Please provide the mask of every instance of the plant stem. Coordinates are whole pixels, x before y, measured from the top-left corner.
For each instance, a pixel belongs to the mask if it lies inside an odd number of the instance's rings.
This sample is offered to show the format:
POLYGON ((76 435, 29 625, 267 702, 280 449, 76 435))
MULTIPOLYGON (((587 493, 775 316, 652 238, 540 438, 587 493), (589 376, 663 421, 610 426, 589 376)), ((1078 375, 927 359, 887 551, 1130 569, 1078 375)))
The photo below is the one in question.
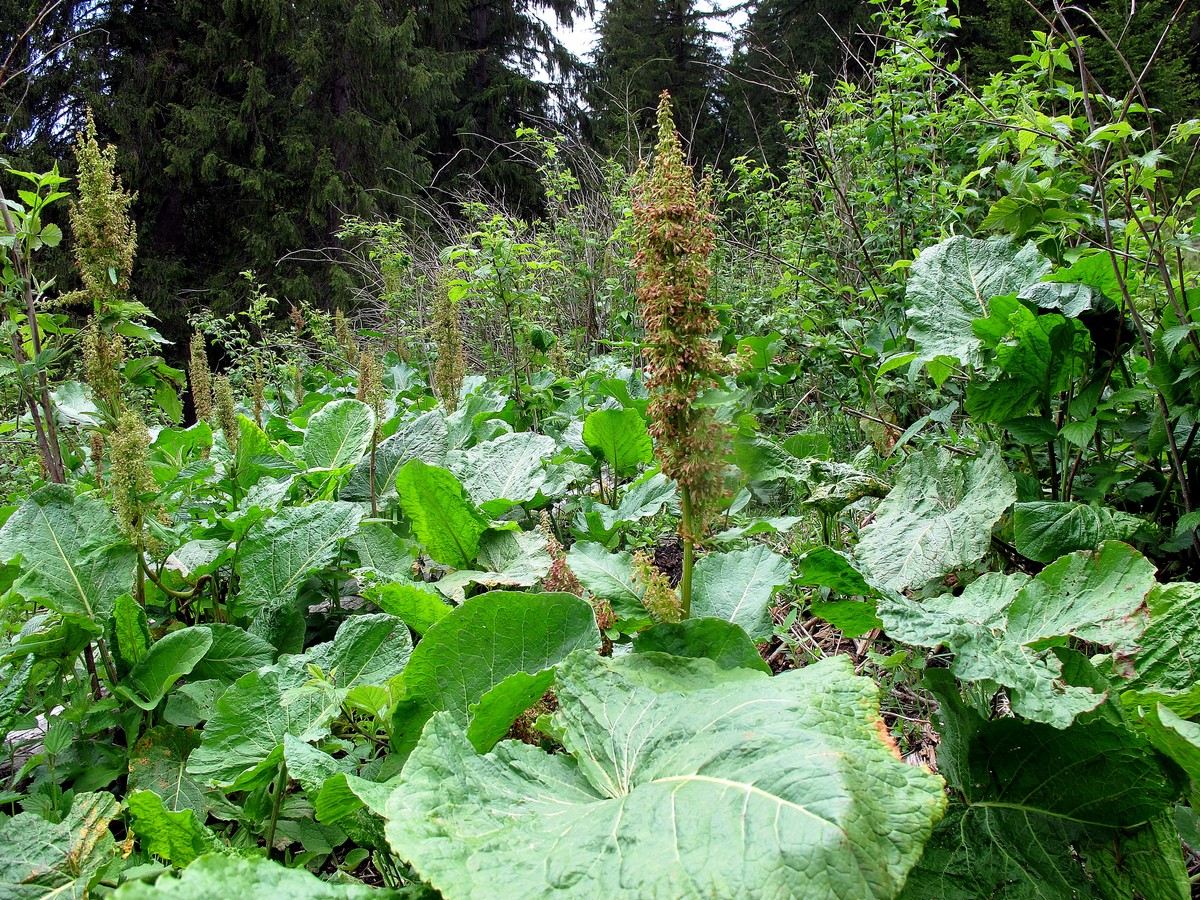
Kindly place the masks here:
POLYGON ((692 526, 693 514, 690 490, 686 488, 681 488, 681 504, 682 512, 681 535, 683 542, 683 558, 680 585, 680 598, 683 619, 687 619, 690 615, 694 553, 694 547, 692 535, 692 526))
POLYGON ((273 845, 282 803, 282 799, 287 783, 287 775, 286 762, 281 761, 274 788, 271 813, 266 834, 266 846, 268 859, 273 856, 273 845))

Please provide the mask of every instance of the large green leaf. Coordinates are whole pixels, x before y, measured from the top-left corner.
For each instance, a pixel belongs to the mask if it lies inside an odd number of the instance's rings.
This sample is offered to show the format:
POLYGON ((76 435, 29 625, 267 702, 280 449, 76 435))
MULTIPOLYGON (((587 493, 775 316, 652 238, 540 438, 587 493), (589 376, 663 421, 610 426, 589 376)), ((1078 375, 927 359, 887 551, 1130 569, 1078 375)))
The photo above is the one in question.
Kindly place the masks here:
POLYGON ((151 884, 143 882, 127 882, 113 895, 121 900, 207 900, 233 897, 244 900, 385 900, 400 896, 399 892, 375 889, 362 884, 348 883, 335 884, 321 879, 302 868, 288 868, 265 858, 209 854, 201 857, 185 869, 178 878, 166 873, 151 884))
POLYGON ((544 462, 554 454, 558 444, 551 437, 531 432, 514 432, 474 446, 463 453, 452 462, 452 467, 459 476, 469 496, 489 515, 499 515, 513 506, 534 499, 546 479, 544 462))
POLYGON ((1105 540, 1128 540, 1145 524, 1142 519, 1103 507, 1095 507, 1072 502, 1039 501, 1015 504, 1013 518, 1016 549, 1023 555, 1038 562, 1048 563, 1072 551, 1094 549, 1105 540))
POLYGON ((436 622, 450 614, 452 607, 444 600, 433 586, 422 582, 393 582, 370 587, 364 595, 385 612, 400 618, 416 633, 423 634, 436 622))
POLYGON ((633 618, 645 616, 645 611, 641 601, 643 589, 635 580, 632 573, 632 554, 625 552, 609 553, 600 543, 577 541, 569 550, 567 556, 568 566, 587 590, 597 597, 609 601, 621 618, 633 618))
POLYGON ((118 849, 108 824, 119 812, 120 804, 108 793, 82 793, 75 796, 63 822, 52 823, 33 812, 21 813, 0 824, 0 897, 13 900, 29 898, 86 898, 106 867, 116 856, 118 849))
POLYGON ((404 670, 414 648, 408 628, 402 619, 386 614, 364 614, 350 617, 338 628, 333 641, 311 647, 300 659, 307 664, 316 664, 331 682, 340 688, 348 689, 361 685, 381 685, 404 670))
MULTIPOLYGON (((1090 334, 1081 322, 1055 314, 1036 315, 1014 301, 1003 303, 997 299, 994 305, 996 311, 1004 307, 1003 323, 996 328, 1007 332, 1004 339, 995 346, 995 365, 999 371, 988 381, 976 378, 967 383, 966 410, 975 420, 997 423, 1047 409, 1055 395, 1067 389, 1073 381, 1087 373, 1092 359, 1090 334)), ((977 326, 976 333, 986 333, 985 327, 977 326)))
POLYGON ((308 743, 327 736, 330 722, 341 712, 342 704, 352 689, 365 685, 381 685, 404 669, 412 649, 410 634, 401 619, 384 614, 369 614, 349 617, 337 630, 333 641, 311 647, 302 655, 282 656, 277 664, 245 674, 218 698, 205 728, 201 746, 191 753, 186 772, 209 783, 244 788, 269 780, 282 758, 284 739, 288 734, 308 743), (309 676, 312 666, 320 670, 324 679, 318 683, 309 676))
POLYGON ((626 475, 636 471, 639 466, 650 462, 653 458, 653 444, 644 420, 635 408, 597 410, 589 414, 585 420, 582 434, 583 440, 592 453, 606 461, 617 475, 626 475))
MULTIPOLYGON (((456 721, 466 725, 473 706, 506 678, 517 673, 532 675, 551 669, 575 649, 599 647, 599 637, 591 608, 585 601, 568 593, 525 593, 496 591, 475 596, 431 626, 414 650, 400 682, 402 700, 396 711, 392 742, 401 749, 413 746, 424 724, 434 712, 448 711, 456 721)), ((511 722, 524 708, 513 711, 511 722)))
MULTIPOLYGON (((378 444, 375 457, 375 484, 377 497, 383 498, 396 496, 396 477, 403 465, 414 458, 431 465, 444 465, 448 451, 448 443, 446 421, 440 410, 430 410, 399 426, 396 432, 378 444)), ((370 497, 370 460, 364 459, 356 465, 340 489, 339 499, 363 501, 370 497)))
POLYGON ((212 831, 208 829, 190 808, 175 810, 168 809, 162 798, 152 791, 130 791, 126 801, 133 820, 133 829, 139 840, 142 849, 178 867, 186 866, 203 854, 222 850, 223 846, 212 831))
POLYGON ((186 772, 201 781, 226 787, 248 788, 271 780, 282 755, 284 735, 291 734, 305 741, 317 740, 327 735, 330 722, 340 710, 343 693, 330 688, 314 687, 298 684, 295 674, 272 667, 245 674, 219 697, 204 730, 202 743, 189 756, 186 772))
POLYGON ((148 651, 116 688, 116 692, 145 711, 153 710, 179 678, 189 674, 209 650, 213 642, 212 632, 205 626, 194 626, 170 632, 153 644, 148 651))
POLYGON ((762 545, 755 545, 744 549, 721 553, 709 553, 695 564, 691 615, 723 619, 740 626, 755 640, 765 640, 771 633, 770 601, 775 591, 789 582, 792 572, 790 561, 762 545))
POLYGON ((106 503, 94 495, 77 496, 66 486, 49 486, 34 493, 0 528, 0 563, 20 559, 20 573, 13 588, 23 596, 78 621, 103 626, 111 616, 116 599, 131 589, 136 567, 136 554, 121 532, 106 503))
POLYGON ((989 301, 996 296, 1014 293, 1039 279, 1050 267, 1032 243, 1020 246, 1001 238, 982 240, 957 235, 922 251, 910 268, 906 291, 910 324, 909 335, 915 343, 923 361, 947 356, 963 363, 978 363, 981 342, 972 330, 972 321, 989 316, 989 301))
POLYGON ((396 478, 402 509, 412 524, 415 535, 435 561, 457 568, 464 568, 470 565, 478 551, 480 539, 488 527, 488 521, 466 497, 462 485, 451 472, 414 459, 404 465, 396 478))
MULTIPOLYGON (((902 896, 907 900, 972 900, 979 897, 1045 898, 1059 900, 1110 895, 1096 890, 1090 875, 1091 857, 1101 849, 1126 842, 1157 821, 1179 794, 1181 782, 1147 743, 1120 726, 1104 721, 1077 723, 1063 729, 1005 718, 986 721, 962 702, 953 678, 944 670, 930 670, 926 684, 939 698, 939 768, 957 793, 948 817, 938 827, 902 896)), ((1165 857, 1159 870, 1170 868, 1165 857)), ((1179 857, 1178 839, 1172 851, 1179 857)))
POLYGON ((204 788, 186 772, 187 757, 200 743, 200 735, 193 730, 165 725, 148 729, 135 744, 129 756, 129 773, 128 786, 130 791, 144 790, 153 792, 160 797, 168 810, 175 811, 190 809, 203 821, 211 806, 204 788))
POLYGON ((879 589, 897 591, 922 587, 933 580, 976 563, 990 546, 992 528, 1015 499, 1015 482, 996 449, 991 446, 975 459, 960 459, 941 448, 915 453, 905 462, 890 493, 877 509, 875 521, 862 530, 854 555, 857 566, 870 583, 879 589))
POLYGON ((309 574, 330 564, 336 557, 338 542, 351 536, 357 529, 362 516, 362 509, 349 502, 319 501, 308 505, 284 508, 250 532, 242 542, 237 559, 241 587, 233 603, 239 614, 251 613, 268 608, 284 606, 294 600, 303 581, 309 574))
POLYGON ((374 413, 366 403, 351 399, 340 399, 328 403, 309 420, 304 439, 303 448, 304 459, 310 469, 339 470, 359 463, 369 447, 375 427, 374 413))
POLYGON ((466 588, 470 585, 481 585, 489 589, 504 587, 532 587, 547 574, 552 564, 544 537, 540 531, 521 532, 505 530, 493 530, 486 533, 481 540, 476 560, 477 569, 463 569, 450 573, 435 583, 436 589, 459 604, 465 599, 466 588))
POLYGON ((212 642, 204 656, 195 666, 191 673, 193 679, 217 679, 230 682, 251 671, 273 663, 276 653, 275 648, 265 640, 239 627, 221 623, 214 623, 207 626, 212 636, 212 642))
POLYGON ((748 669, 720 669, 714 662, 649 653, 613 660, 580 650, 559 667, 554 728, 568 752, 554 755, 518 742, 504 742, 488 755, 477 754, 452 716, 443 714, 431 720, 386 807, 391 847, 450 900, 469 897, 892 897, 897 893, 944 805, 940 779, 901 762, 879 735, 877 690, 869 680, 854 676, 848 657, 830 660, 774 678, 748 669))
POLYGON ((994 682, 1009 689, 1013 710, 1029 719, 1064 728, 1080 713, 1096 708, 1106 697, 1089 686, 1067 683, 1061 658, 1052 651, 1072 638, 1112 649, 1119 657, 1132 655, 1145 625, 1144 602, 1154 583, 1154 566, 1131 547, 1117 542, 1107 542, 1096 552, 1079 551, 1059 560, 1031 579, 1021 574, 987 573, 972 583, 958 596, 948 595, 920 602, 899 596, 881 598, 877 610, 891 638, 927 648, 946 647, 956 654, 951 668, 961 680, 994 682))
POLYGON ((652 472, 643 476, 627 488, 615 509, 590 497, 585 498, 574 522, 575 528, 592 540, 611 545, 613 536, 623 527, 656 514, 677 500, 677 486, 675 482, 660 472, 652 472))
POLYGON ((726 620, 714 618, 697 618, 693 616, 678 623, 659 623, 639 633, 634 640, 634 652, 661 652, 680 657, 712 659, 721 668, 751 668, 770 673, 771 669, 760 655, 754 643, 742 628, 726 620))
POLYGON ((1129 687, 1136 689, 1153 689, 1161 691, 1187 691, 1194 688, 1200 680, 1200 584, 1183 582, 1157 586, 1148 596, 1149 622, 1142 636, 1136 662, 1136 675, 1129 687))

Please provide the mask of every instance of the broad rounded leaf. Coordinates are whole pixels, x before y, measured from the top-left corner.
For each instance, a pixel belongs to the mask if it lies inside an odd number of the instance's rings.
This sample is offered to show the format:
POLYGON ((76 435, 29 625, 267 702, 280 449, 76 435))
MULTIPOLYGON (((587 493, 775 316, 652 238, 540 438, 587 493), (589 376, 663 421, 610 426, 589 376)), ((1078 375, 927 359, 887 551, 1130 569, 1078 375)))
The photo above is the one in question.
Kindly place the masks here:
POLYGON ((989 300, 997 296, 1014 293, 1039 280, 1050 266, 1031 242, 1021 246, 1002 238, 980 240, 959 235, 923 250, 910 268, 906 291, 910 324, 909 335, 916 344, 922 361, 944 356, 966 363, 977 363, 981 342, 972 331, 972 321, 989 315, 989 300))
POLYGON ((194 730, 163 725, 152 728, 143 733, 130 753, 128 787, 131 792, 141 790, 152 791, 161 798, 167 809, 173 811, 191 808, 203 821, 210 808, 210 804, 205 795, 205 789, 185 771, 188 756, 200 741, 200 737, 194 730))
POLYGON ((246 673, 273 663, 276 653, 275 648, 263 639, 236 626, 220 623, 214 623, 207 626, 212 636, 212 642, 204 656, 191 671, 192 679, 217 679, 231 683, 246 673))
POLYGON ((869 680, 854 676, 848 657, 830 660, 774 678, 746 669, 721 669, 712 661, 640 653, 615 661, 581 650, 559 667, 555 727, 568 752, 554 755, 519 742, 503 742, 487 755, 479 756, 451 715, 439 715, 430 722, 387 805, 387 837, 395 853, 448 898, 602 897, 892 897, 898 892, 944 804, 940 778, 901 762, 879 734, 877 689, 869 680))
POLYGON ((145 711, 153 710, 179 678, 189 674, 209 650, 213 642, 212 634, 207 626, 194 626, 170 632, 150 646, 149 651, 132 669, 127 676, 116 688, 116 692, 145 711))
POLYGON ((470 565, 479 549, 480 539, 488 527, 488 521, 466 497, 462 485, 451 472, 413 459, 404 465, 396 478, 402 509, 412 524, 415 535, 435 561, 457 568, 464 568, 470 565))
POLYGON ((787 559, 760 544, 748 548, 722 553, 709 553, 695 564, 692 600, 692 615, 722 619, 741 626, 753 639, 762 640, 771 634, 770 601, 776 589, 788 583, 792 573, 791 565, 787 559))
POLYGON ((126 800, 133 822, 133 827, 142 849, 180 867, 186 866, 203 854, 224 849, 223 845, 190 808, 171 810, 166 807, 162 798, 149 790, 130 791, 126 800))
POLYGON ((1130 686, 1136 689, 1154 689, 1162 691, 1187 691, 1194 688, 1200 680, 1200 584, 1183 582, 1156 586, 1148 596, 1149 622, 1140 640, 1140 649, 1136 659, 1136 676, 1130 686))
POLYGON ((370 406, 362 402, 351 399, 340 399, 328 403, 309 420, 303 443, 303 457, 310 469, 340 469, 357 464, 363 457, 369 447, 375 427, 375 418, 370 406))
POLYGON ((136 565, 136 553, 126 540, 105 502, 94 495, 75 496, 69 488, 55 485, 36 491, 0 528, 0 562, 8 562, 20 557, 20 573, 13 588, 23 596, 69 617, 103 626, 111 615, 116 599, 131 589, 136 565))
MULTIPOLYGON (((409 460, 418 459, 430 465, 444 465, 448 451, 448 438, 445 418, 439 410, 430 410, 400 425, 396 432, 377 445, 375 457, 375 482, 376 496, 380 498, 396 496, 396 477, 401 469, 409 460)), ((370 498, 370 459, 363 459, 354 468, 339 491, 339 499, 363 501, 370 498)))
POLYGON ((644 420, 635 408, 597 410, 589 414, 585 420, 582 434, 584 442, 592 453, 602 458, 619 475, 626 475, 636 471, 639 466, 653 460, 653 444, 644 420))
MULTIPOLYGON (((412 746, 425 722, 435 712, 448 711, 456 721, 466 724, 472 707, 506 678, 519 672, 533 675, 552 668, 575 649, 599 647, 599 637, 591 607, 581 599, 565 592, 536 594, 498 591, 477 595, 431 626, 414 650, 401 680, 403 701, 397 709, 393 741, 398 747, 412 746)), ((512 713, 514 720, 524 707, 512 713)))
POLYGON ((551 437, 531 432, 514 432, 477 445, 464 452, 455 467, 469 496, 489 515, 499 515, 513 506, 533 499, 546 480, 544 461, 554 454, 558 444, 551 437))
MULTIPOLYGON (((906 900, 973 900, 980 897, 1045 898, 1049 900, 1071 900, 1082 897, 1134 896, 1132 890, 1115 894, 1095 889, 1092 880, 1100 854, 1137 837, 1142 829, 1153 828, 1180 792, 1181 782, 1146 741, 1124 728, 1105 721, 1078 722, 1062 730, 1009 717, 986 721, 963 702, 951 673, 937 669, 928 671, 925 684, 938 697, 939 767, 958 796, 946 818, 936 829, 920 863, 911 874, 902 897, 906 900)), ((1157 866, 1160 875, 1171 869, 1167 857, 1160 856, 1157 866)), ((1168 850, 1181 862, 1177 832, 1168 850)), ((1163 898, 1180 896, 1169 891, 1144 895, 1163 898)))
POLYGON ((1013 518, 1016 549, 1027 558, 1047 564, 1072 551, 1094 549, 1105 540, 1129 540, 1145 523, 1140 518, 1103 507, 1095 507, 1072 502, 1039 501, 1015 504, 1013 518))
POLYGON ((966 460, 952 456, 946 449, 932 449, 913 454, 903 465, 892 490, 878 506, 875 521, 863 529, 854 556, 857 567, 872 585, 882 590, 899 591, 920 587, 951 572, 973 565, 982 557, 990 545, 992 528, 1015 500, 1015 482, 996 449, 990 446, 979 458, 966 460))
POLYGON ((920 602, 896 595, 879 600, 878 613, 891 638, 926 648, 945 646, 956 654, 951 669, 962 680, 995 682, 1008 688, 1013 710, 1031 720, 1064 728, 1079 714, 1099 706, 1105 695, 1064 678, 1062 659, 1049 649, 1072 638, 1113 649, 1118 658, 1131 656, 1146 622, 1144 603, 1154 583, 1154 566, 1131 547, 1117 542, 1107 542, 1096 552, 1078 552, 1062 558, 1031 579, 1022 574, 987 573, 972 583, 958 596, 948 595, 920 602))
POLYGON ((118 846, 107 825, 120 811, 120 803, 109 793, 82 793, 75 796, 63 821, 52 823, 34 812, 23 812, 0 824, 0 896, 20 900, 24 898, 87 897, 109 863, 117 856, 118 846))
POLYGON ((660 623, 636 635, 633 644, 635 653, 660 652, 680 657, 711 659, 722 669, 737 668, 750 668, 770 673, 770 668, 760 655, 754 643, 741 627, 723 619, 691 617, 678 623, 660 623))
POLYGON ((254 612, 265 608, 282 606, 295 599, 299 587, 307 575, 326 566, 336 557, 338 542, 351 536, 358 529, 363 510, 348 502, 319 501, 305 506, 287 507, 250 532, 241 544, 238 559, 240 589, 234 605, 240 612, 254 612))

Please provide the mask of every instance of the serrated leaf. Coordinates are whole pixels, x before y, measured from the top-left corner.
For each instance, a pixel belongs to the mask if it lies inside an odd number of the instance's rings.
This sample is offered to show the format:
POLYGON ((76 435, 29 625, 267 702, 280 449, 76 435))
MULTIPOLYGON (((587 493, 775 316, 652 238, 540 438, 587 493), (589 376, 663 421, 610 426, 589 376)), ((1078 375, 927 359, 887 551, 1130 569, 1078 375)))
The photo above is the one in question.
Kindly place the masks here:
POLYGON ((1065 729, 1078 714, 1098 707, 1106 695, 1064 680, 1062 660, 1050 650, 1074 638, 1112 649, 1117 656, 1132 654, 1145 624, 1144 599, 1154 585, 1154 567, 1134 549, 1118 542, 1107 542, 1096 552, 1076 552, 1059 560, 1031 579, 1021 574, 986 573, 957 596, 948 595, 921 602, 898 596, 884 597, 878 604, 878 613, 890 637, 907 643, 928 648, 947 647, 955 653, 951 671, 964 681, 991 681, 1008 688, 1013 710, 1034 721, 1065 729))
POLYGON ((910 324, 909 335, 916 345, 923 361, 945 356, 969 365, 978 362, 981 343, 972 331, 972 321, 989 315, 989 301, 994 297, 1014 293, 1039 280, 1051 266, 1032 243, 1018 245, 1002 238, 984 240, 955 236, 922 251, 910 268, 906 291, 910 324))
POLYGON ((488 521, 467 498, 461 484, 451 472, 413 459, 404 465, 397 476, 397 485, 402 509, 412 524, 415 535, 435 561, 457 568, 464 568, 470 565, 478 551, 480 539, 488 527, 488 521))
POLYGON ((430 722, 387 805, 387 835, 393 851, 446 896, 530 897, 791 896, 802 883, 806 897, 891 897, 898 891, 944 803, 939 778, 900 762, 877 732, 877 692, 869 680, 855 677, 847 658, 827 661, 774 678, 745 669, 721 669, 711 661, 640 653, 615 661, 581 650, 560 666, 556 690, 560 705, 554 724, 567 753, 553 755, 518 742, 503 742, 487 756, 478 755, 453 717, 442 713, 430 722))
POLYGON ((792 572, 790 561, 762 545, 755 545, 748 548, 721 553, 709 553, 697 561, 694 571, 692 591, 692 615, 716 618, 737 624, 755 640, 763 640, 771 634, 770 601, 776 590, 789 582, 792 572))
POLYGON ((603 459, 617 475, 626 475, 636 471, 640 465, 651 462, 653 458, 653 444, 644 420, 636 409, 625 408, 621 409, 603 409, 592 412, 585 418, 582 435, 584 443, 593 454, 603 459))
POLYGON ((896 591, 919 588, 933 580, 976 563, 990 546, 992 529, 1015 499, 1015 482, 995 447, 989 447, 977 458, 964 460, 939 447, 913 454, 902 467, 891 492, 876 510, 875 521, 862 530, 853 561, 869 582, 881 590, 896 591))
POLYGON ((214 833, 199 821, 192 809, 169 810, 161 798, 150 790, 131 791, 125 800, 132 819, 133 828, 142 849, 157 856, 178 867, 186 866, 203 854, 222 850, 223 846, 214 833))

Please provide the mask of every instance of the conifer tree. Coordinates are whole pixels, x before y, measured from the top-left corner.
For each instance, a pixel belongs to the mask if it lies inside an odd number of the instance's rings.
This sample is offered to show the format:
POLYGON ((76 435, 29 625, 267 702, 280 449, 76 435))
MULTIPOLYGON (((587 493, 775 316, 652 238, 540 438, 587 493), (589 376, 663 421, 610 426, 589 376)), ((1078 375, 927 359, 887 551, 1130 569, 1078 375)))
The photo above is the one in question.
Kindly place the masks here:
POLYGON ((506 150, 520 125, 553 117, 555 107, 570 102, 569 89, 577 70, 577 63, 558 38, 552 23, 569 27, 593 2, 586 0, 442 0, 438 3, 418 4, 419 44, 451 61, 455 73, 451 98, 439 106, 431 146, 441 181, 453 187, 480 186, 518 208, 530 205, 542 193, 534 172, 506 150))
POLYGON ((609 0, 598 21, 598 39, 584 95, 591 110, 584 125, 593 140, 608 152, 626 148, 636 154, 643 137, 648 141, 654 124, 659 95, 664 90, 670 93, 680 131, 687 140, 693 157, 710 161, 719 155, 722 147, 721 60, 712 26, 713 15, 702 11, 694 0, 609 0))

